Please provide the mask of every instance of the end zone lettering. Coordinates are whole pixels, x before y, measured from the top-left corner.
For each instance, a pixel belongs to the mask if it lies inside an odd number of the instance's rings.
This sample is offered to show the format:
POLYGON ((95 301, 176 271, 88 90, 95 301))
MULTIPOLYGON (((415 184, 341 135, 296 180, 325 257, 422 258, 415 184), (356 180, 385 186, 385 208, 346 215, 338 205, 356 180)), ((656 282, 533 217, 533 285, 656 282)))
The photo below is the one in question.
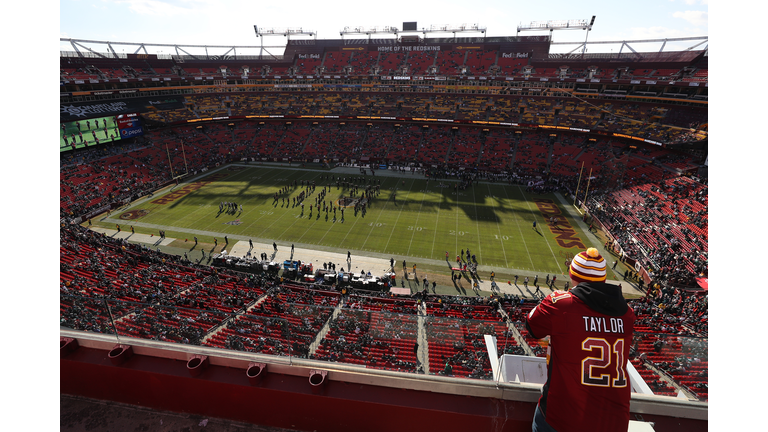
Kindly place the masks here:
POLYGON ((187 185, 176 191, 170 193, 158 199, 151 201, 151 203, 156 204, 164 205, 172 202, 215 181, 225 178, 230 174, 227 173, 218 173, 205 178, 203 181, 195 182, 187 185))
POLYGON ((534 201, 542 214, 546 218, 549 229, 555 237, 557 244, 564 248, 570 248, 577 247, 584 250, 586 247, 580 239, 570 224, 566 217, 560 217, 562 213, 557 205, 552 200, 544 199, 535 199, 534 201), (552 217, 558 217, 557 229, 548 221, 552 217))

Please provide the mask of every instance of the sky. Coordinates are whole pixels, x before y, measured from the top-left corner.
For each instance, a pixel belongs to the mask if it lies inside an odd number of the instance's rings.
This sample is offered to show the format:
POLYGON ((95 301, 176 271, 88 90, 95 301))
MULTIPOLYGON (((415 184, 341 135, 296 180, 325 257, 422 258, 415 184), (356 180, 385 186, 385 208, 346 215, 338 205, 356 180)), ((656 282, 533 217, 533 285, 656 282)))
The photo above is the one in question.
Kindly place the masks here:
MULTIPOLYGON (((518 26, 534 22, 586 20, 597 17, 589 34, 583 30, 556 31, 553 35, 554 42, 613 41, 708 36, 709 0, 650 0, 642 2, 623 2, 612 0, 588 0, 582 1, 550 0, 546 2, 509 0, 494 0, 478 2, 448 0, 437 2, 390 1, 365 3, 357 1, 310 1, 302 0, 271 2, 247 0, 60 0, 60 37, 113 42, 222 46, 285 46, 286 38, 280 35, 259 39, 254 32, 254 24, 263 29, 300 29, 317 32, 318 39, 340 39, 339 32, 345 28, 402 27, 402 23, 416 21, 418 29, 443 26, 476 25, 487 28, 487 36, 515 36, 518 26)), ((588 45, 588 52, 618 52, 620 45, 588 45)), ((665 50, 686 49, 701 41, 667 43, 665 50)), ((632 45, 636 51, 659 51, 661 44, 647 44, 632 45)), ((551 52, 570 52, 576 45, 554 45, 551 52)), ((117 52, 135 53, 136 47, 114 46, 117 52)), ((522 36, 546 35, 549 31, 539 32, 520 32, 522 36)), ((68 42, 59 49, 66 51, 74 51, 68 42)), ((158 47, 153 50, 169 53, 169 47, 158 47)), ((706 42, 695 49, 704 49, 706 42)), ((452 37, 450 33, 437 37, 452 37)), ((239 49, 239 54, 251 54, 239 49)), ((464 34, 469 37, 481 34, 464 34)))

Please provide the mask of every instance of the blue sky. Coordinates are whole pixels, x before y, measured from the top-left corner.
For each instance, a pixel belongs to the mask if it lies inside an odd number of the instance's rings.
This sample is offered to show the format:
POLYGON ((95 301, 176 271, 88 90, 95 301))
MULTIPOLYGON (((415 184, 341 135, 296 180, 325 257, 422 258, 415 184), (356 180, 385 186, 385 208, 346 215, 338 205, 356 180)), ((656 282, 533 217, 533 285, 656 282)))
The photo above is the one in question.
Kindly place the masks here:
MULTIPOLYGON (((385 2, 315 1, 298 0, 269 3, 243 0, 61 0, 59 37, 103 41, 169 44, 257 46, 262 42, 254 35, 253 24, 263 28, 301 28, 318 32, 318 37, 324 39, 338 39, 340 30, 346 27, 402 26, 403 21, 416 21, 419 28, 445 25, 476 24, 487 28, 487 36, 502 36, 515 35, 517 26, 535 21, 568 20, 588 20, 595 14, 596 20, 588 41, 607 41, 708 36, 708 0, 656 0, 629 2, 596 0, 574 1, 552 0, 545 2, 498 0, 478 2, 448 0, 439 2, 389 1, 385 2)), ((553 36, 555 42, 577 41, 582 43, 587 35, 583 30, 557 31, 553 36)), ((285 45, 285 37, 271 37, 264 40, 264 45, 285 45)), ((659 51, 660 44, 632 46, 637 51, 659 51)), ((618 50, 618 46, 592 45, 589 52, 618 50)), ((667 44, 666 49, 686 49, 697 42, 682 42, 675 45, 667 44)), ((573 46, 553 47, 552 52, 569 52, 573 46)), ((548 32, 522 32, 521 35, 540 35, 548 32)), ((71 45, 65 44, 60 49, 72 51, 71 45)), ((116 51, 133 52, 129 46, 116 51)))

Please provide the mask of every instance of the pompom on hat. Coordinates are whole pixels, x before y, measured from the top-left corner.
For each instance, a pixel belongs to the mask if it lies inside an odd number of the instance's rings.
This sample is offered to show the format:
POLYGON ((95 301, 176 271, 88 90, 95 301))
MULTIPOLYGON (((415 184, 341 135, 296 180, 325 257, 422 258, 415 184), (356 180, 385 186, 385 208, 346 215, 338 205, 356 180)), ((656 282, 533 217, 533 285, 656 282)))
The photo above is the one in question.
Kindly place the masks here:
POLYGON ((605 282, 607 275, 607 262, 599 253, 596 248, 588 248, 587 250, 576 255, 572 259, 569 272, 572 280, 578 283, 583 282, 605 282))

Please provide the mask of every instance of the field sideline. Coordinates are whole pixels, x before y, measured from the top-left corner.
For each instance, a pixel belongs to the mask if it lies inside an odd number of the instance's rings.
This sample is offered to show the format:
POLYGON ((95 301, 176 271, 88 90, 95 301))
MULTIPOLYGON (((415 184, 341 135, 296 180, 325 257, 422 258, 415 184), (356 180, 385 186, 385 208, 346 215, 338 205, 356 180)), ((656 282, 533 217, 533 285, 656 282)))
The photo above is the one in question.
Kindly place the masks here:
POLYGON ((231 240, 244 240, 286 246, 290 245, 347 254, 394 257, 398 263, 408 258, 446 263, 446 250, 452 264, 462 249, 476 255, 481 270, 507 274, 552 274, 564 279, 566 259, 589 246, 600 247, 595 236, 584 231, 581 221, 573 218, 562 198, 553 194, 539 195, 526 194, 522 186, 483 181, 458 191, 456 180, 428 180, 422 175, 383 170, 362 176, 357 168, 314 169, 271 165, 232 164, 209 172, 149 197, 145 197, 98 220, 98 226, 114 228, 117 223, 124 229, 156 235, 163 229, 167 236, 191 241, 196 235, 200 243, 223 246, 225 234, 231 240), (325 187, 327 191, 323 201, 338 203, 340 198, 350 196, 351 188, 338 183, 329 176, 350 180, 354 178, 380 187, 365 216, 346 206, 343 221, 338 206, 335 223, 331 212, 313 210, 310 217, 309 206, 325 187), (283 204, 282 197, 290 202, 302 192, 311 192, 302 182, 315 182, 316 188, 304 201, 304 211, 299 205, 283 204), (242 204, 244 211, 231 214, 218 212, 221 201, 242 204), (274 194, 286 186, 290 189, 275 202, 274 194), (553 214, 559 218, 558 228, 551 226, 548 221, 553 214))

